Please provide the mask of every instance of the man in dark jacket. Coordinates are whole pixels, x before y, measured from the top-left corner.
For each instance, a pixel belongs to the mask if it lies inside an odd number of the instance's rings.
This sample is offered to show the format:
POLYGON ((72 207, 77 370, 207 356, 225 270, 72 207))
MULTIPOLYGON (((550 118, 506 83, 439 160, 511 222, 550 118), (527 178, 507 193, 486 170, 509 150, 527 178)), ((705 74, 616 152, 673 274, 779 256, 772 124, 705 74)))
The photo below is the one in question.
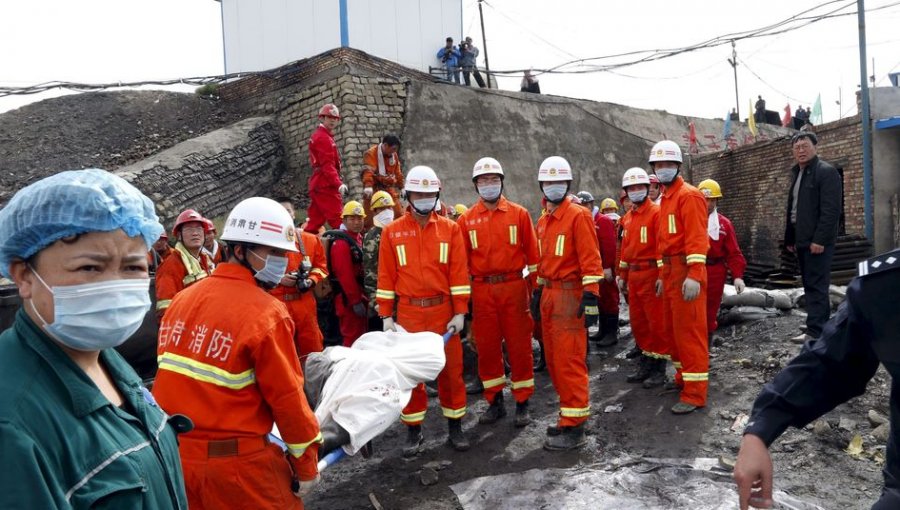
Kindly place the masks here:
POLYGON ((819 337, 830 314, 829 288, 830 280, 830 267, 834 252, 842 201, 842 186, 841 177, 834 166, 818 158, 816 153, 817 137, 813 132, 799 132, 792 139, 792 150, 797 164, 792 169, 792 179, 788 197, 786 216, 785 248, 797 255, 805 294, 807 316, 806 333, 792 339, 797 343, 803 343, 807 340, 819 337))

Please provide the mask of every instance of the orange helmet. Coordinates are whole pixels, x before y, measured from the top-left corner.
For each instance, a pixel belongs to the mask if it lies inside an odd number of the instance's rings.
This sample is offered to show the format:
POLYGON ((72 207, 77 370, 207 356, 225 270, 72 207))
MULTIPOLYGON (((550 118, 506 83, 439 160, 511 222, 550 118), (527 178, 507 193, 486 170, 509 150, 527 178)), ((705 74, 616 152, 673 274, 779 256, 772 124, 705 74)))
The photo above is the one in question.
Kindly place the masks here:
POLYGON ((173 229, 173 233, 174 237, 178 237, 181 228, 185 223, 198 222, 203 225, 204 232, 209 231, 209 225, 208 220, 201 215, 196 211, 192 209, 186 209, 177 216, 173 229))
POLYGON ((329 103, 323 106, 320 110, 318 114, 319 117, 331 117, 337 119, 341 119, 340 114, 338 109, 336 105, 329 103))

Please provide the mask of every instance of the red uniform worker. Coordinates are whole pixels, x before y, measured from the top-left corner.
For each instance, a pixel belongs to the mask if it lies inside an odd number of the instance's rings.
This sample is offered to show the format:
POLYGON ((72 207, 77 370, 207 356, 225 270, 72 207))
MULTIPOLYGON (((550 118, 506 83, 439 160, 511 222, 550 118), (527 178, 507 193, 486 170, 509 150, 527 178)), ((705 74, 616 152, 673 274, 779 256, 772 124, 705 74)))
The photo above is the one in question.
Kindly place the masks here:
POLYGON ((664 188, 664 193, 659 215, 657 244, 658 262, 662 262, 661 279, 664 318, 672 339, 671 356, 676 369, 675 384, 681 387, 680 401, 671 408, 674 414, 685 414, 706 405, 708 382, 709 355, 705 315, 707 282, 705 265, 708 246, 706 205, 703 195, 678 174, 682 159, 681 148, 674 142, 666 140, 658 143, 651 150, 649 161, 664 188))
POLYGON ((712 334, 718 327, 717 316, 722 300, 727 274, 730 270, 733 279, 736 292, 741 295, 745 288, 743 276, 747 263, 740 249, 734 228, 730 220, 716 210, 718 201, 723 196, 719 184, 711 179, 707 179, 698 184, 698 190, 706 196, 708 215, 708 232, 710 245, 706 260, 708 284, 707 293, 707 318, 708 338, 712 338, 712 334))
MULTIPOLYGON (((396 304, 396 323, 410 332, 430 331, 441 335, 451 329, 458 333, 463 329, 470 293, 466 255, 462 234, 458 224, 433 212, 439 195, 440 183, 434 171, 430 167, 416 166, 407 174, 404 188, 410 205, 409 212, 384 228, 379 249, 378 279, 376 296, 385 331, 397 329, 393 319, 396 304)), ((466 390, 463 378, 462 344, 457 333, 445 345, 446 364, 438 378, 438 391, 443 414, 448 420, 449 440, 454 449, 461 451, 469 449, 469 443, 462 432, 461 421, 466 412, 466 390)), ((419 454, 423 438, 421 428, 427 407, 427 393, 421 383, 413 391, 409 404, 402 410, 401 419, 408 427, 407 446, 402 453, 406 458, 419 454)))
MULTIPOLYGON (((296 243, 299 252, 287 252, 288 264, 287 272, 280 284, 269 292, 285 304, 295 324, 295 345, 299 357, 303 362, 310 352, 322 352, 324 337, 319 326, 317 312, 317 304, 311 289, 328 276, 327 269, 327 262, 323 246, 319 237, 299 229, 294 229, 298 236, 296 243), (300 280, 294 275, 299 271, 304 278, 300 280)), ((292 219, 296 217, 291 200, 285 196, 277 200, 287 211, 292 219)))
POLYGON ((531 341, 533 324, 528 308, 529 290, 522 271, 527 267, 531 274, 536 273, 539 254, 533 223, 526 209, 506 199, 502 194, 504 174, 500 164, 495 158, 485 157, 476 162, 473 171, 473 182, 481 199, 471 208, 461 214, 457 221, 463 232, 472 284, 472 332, 477 341, 479 376, 484 387, 484 396, 490 406, 479 418, 480 424, 490 424, 507 415, 503 403, 503 390, 507 382, 503 363, 503 344, 505 343, 511 370, 511 390, 516 403, 515 427, 524 427, 531 421, 528 409, 528 401, 534 391, 533 356, 531 341))
POLYGON ((155 283, 157 300, 156 307, 157 316, 162 317, 175 295, 187 287, 208 276, 212 271, 214 265, 208 254, 202 250, 206 231, 208 227, 205 218, 192 209, 187 209, 177 217, 173 231, 173 235, 178 241, 173 251, 163 262, 157 270, 155 283))
POLYGON ((343 219, 348 239, 340 237, 333 239, 330 248, 331 275, 339 282, 339 290, 334 300, 336 313, 344 346, 349 348, 368 328, 368 306, 363 287, 362 234, 365 218, 363 205, 356 201, 349 201, 343 208, 343 219))
POLYGON ((627 376, 627 382, 643 382, 644 387, 649 388, 664 385, 666 361, 670 356, 665 323, 662 314, 662 299, 656 293, 656 283, 658 279, 657 252, 657 235, 659 207, 649 199, 648 193, 650 182, 647 174, 642 168, 631 168, 623 175, 623 186, 634 206, 621 220, 624 227, 621 245, 621 259, 619 265, 619 281, 623 289, 627 289, 630 321, 635 342, 641 351, 637 371, 627 376))
POLYGON ((295 250, 293 223, 283 207, 269 199, 254 197, 240 202, 229 215, 222 238, 230 243, 230 257, 211 277, 177 295, 160 325, 158 340, 159 370, 152 390, 161 407, 170 414, 182 413, 193 419, 194 429, 179 438, 188 501, 191 509, 248 508, 304 508, 300 496, 311 490, 317 480, 317 449, 322 439, 315 416, 304 397, 302 371, 293 346, 294 325, 285 307, 263 289, 279 284, 287 264, 284 253, 295 250), (289 453, 287 460, 283 451, 266 437, 276 423, 289 453), (293 477, 300 479, 298 492, 291 494, 293 477))
POLYGON ((332 104, 325 104, 319 112, 320 124, 311 137, 309 145, 309 157, 312 173, 308 185, 310 204, 307 211, 308 220, 305 228, 307 232, 316 233, 327 222, 333 230, 341 226, 342 195, 347 194, 347 188, 341 179, 342 164, 333 133, 340 121, 340 115, 337 107, 332 104))
MULTIPOLYGON (((402 213, 399 200, 399 191, 403 183, 403 176, 399 158, 400 140, 394 135, 386 135, 380 144, 371 147, 364 154, 363 159, 364 169, 362 175, 364 197, 368 199, 377 191, 385 191, 391 195, 394 203, 393 209, 395 217, 400 217, 402 213)), ((367 217, 370 212, 368 208, 369 200, 365 201, 367 217)))
POLYGON ((212 220, 206 219, 207 228, 204 241, 203 248, 210 257, 213 263, 213 267, 224 261, 224 253, 221 245, 216 238, 217 233, 216 228, 212 220))
POLYGON ((538 181, 547 200, 547 214, 538 219, 537 232, 541 255, 538 267, 538 286, 532 299, 532 313, 541 317, 546 361, 553 385, 559 395, 560 411, 557 426, 549 428, 544 447, 550 450, 567 450, 581 447, 584 443, 584 424, 590 414, 588 374, 586 355, 585 329, 599 324, 598 294, 600 282, 603 278, 599 246, 590 212, 565 199, 572 180, 572 170, 567 161, 555 155, 544 160, 539 169, 538 181))

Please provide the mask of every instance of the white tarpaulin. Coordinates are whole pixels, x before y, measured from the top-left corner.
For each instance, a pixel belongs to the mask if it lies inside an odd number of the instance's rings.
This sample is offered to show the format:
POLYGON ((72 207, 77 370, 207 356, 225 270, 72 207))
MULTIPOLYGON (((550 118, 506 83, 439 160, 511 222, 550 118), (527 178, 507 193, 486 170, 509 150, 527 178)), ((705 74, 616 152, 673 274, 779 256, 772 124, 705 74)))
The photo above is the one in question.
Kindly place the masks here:
MULTIPOLYGON (((480 477, 450 486, 465 510, 516 510, 526 508, 538 508, 545 510, 615 509, 620 510, 678 509, 705 510, 732 510, 738 506, 738 496, 730 471, 720 467, 717 459, 700 458, 696 459, 650 459, 622 460, 604 466, 566 469, 534 469, 523 472, 480 477)), ((804 502, 778 490, 774 491, 775 509, 790 510, 823 510, 819 506, 804 502)))

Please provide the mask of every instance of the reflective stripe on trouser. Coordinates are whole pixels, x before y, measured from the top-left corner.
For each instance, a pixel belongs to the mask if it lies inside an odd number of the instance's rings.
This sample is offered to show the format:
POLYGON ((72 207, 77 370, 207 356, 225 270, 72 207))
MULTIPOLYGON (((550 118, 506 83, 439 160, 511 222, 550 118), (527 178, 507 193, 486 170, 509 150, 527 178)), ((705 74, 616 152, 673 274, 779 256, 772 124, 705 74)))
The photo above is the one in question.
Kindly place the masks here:
POLYGON ((613 278, 608 280, 604 278, 599 284, 600 294, 598 303, 600 312, 603 315, 618 316, 619 312, 619 300, 620 302, 618 286, 613 278))
POLYGON ((300 510, 304 508, 302 501, 294 496, 291 491, 292 469, 281 449, 273 444, 269 444, 256 451, 225 457, 207 458, 207 441, 188 439, 183 435, 178 439, 189 509, 196 510, 231 508, 272 508, 300 510))
POLYGON ((483 394, 488 402, 492 402, 496 394, 503 390, 506 381, 504 368, 502 343, 505 343, 511 370, 512 394, 517 402, 525 402, 534 392, 533 355, 531 342, 533 323, 528 307, 529 301, 528 287, 524 279, 519 279, 493 284, 474 281, 472 288, 472 331, 478 354, 478 372, 484 386, 483 394))
MULTIPOLYGON (((445 345, 446 365, 437 378, 439 398, 444 416, 448 418, 462 418, 466 413, 466 390, 463 378, 463 368, 462 347, 459 335, 454 335, 445 345)), ((420 307, 404 304, 401 300, 397 309, 397 323, 410 332, 430 331, 440 334, 446 333, 446 327, 452 316, 452 305, 449 301, 430 307, 420 307)), ((424 384, 419 384, 413 391, 409 402, 401 413, 401 421, 409 425, 420 424, 424 419, 428 402, 424 384)))
POLYGON ((316 302, 312 292, 304 292, 299 299, 286 302, 282 301, 286 306, 291 317, 295 324, 295 346, 301 360, 305 360, 306 356, 312 352, 320 352, 324 349, 323 340, 323 335, 319 327, 317 316, 316 302))
POLYGON ((541 301, 541 309, 544 349, 549 375, 560 400, 560 415, 558 421, 558 426, 575 426, 587 420, 590 412, 588 370, 585 361, 587 345, 585 334, 584 319, 576 317, 582 294, 582 289, 544 288, 541 301))
POLYGON ((682 286, 688 272, 688 266, 679 260, 664 265, 661 271, 664 285, 663 306, 665 320, 672 335, 672 359, 676 369, 676 383, 683 384, 680 397, 681 401, 698 406, 705 406, 707 398, 709 358, 706 319, 706 290, 705 265, 700 264, 702 271, 700 293, 693 301, 687 302, 683 300, 682 286))
POLYGON ((717 316, 722 300, 727 274, 727 267, 724 263, 720 263, 706 266, 707 276, 707 286, 706 317, 708 334, 718 329, 717 316))
POLYGON ((651 357, 667 359, 670 355, 670 339, 662 312, 662 298, 656 295, 655 285, 659 273, 655 270, 646 270, 632 271, 628 272, 629 314, 633 336, 638 347, 647 355, 651 357))
POLYGON ((319 229, 327 221, 331 229, 338 229, 342 223, 342 208, 343 204, 341 195, 337 188, 321 188, 313 189, 309 189, 310 204, 307 210, 308 221, 305 230, 309 232, 317 234, 319 229))
POLYGON ((339 322, 339 327, 343 340, 343 347, 351 347, 353 342, 368 330, 368 316, 361 317, 354 312, 351 307, 344 304, 342 295, 336 295, 334 300, 335 304, 335 309, 339 322))

